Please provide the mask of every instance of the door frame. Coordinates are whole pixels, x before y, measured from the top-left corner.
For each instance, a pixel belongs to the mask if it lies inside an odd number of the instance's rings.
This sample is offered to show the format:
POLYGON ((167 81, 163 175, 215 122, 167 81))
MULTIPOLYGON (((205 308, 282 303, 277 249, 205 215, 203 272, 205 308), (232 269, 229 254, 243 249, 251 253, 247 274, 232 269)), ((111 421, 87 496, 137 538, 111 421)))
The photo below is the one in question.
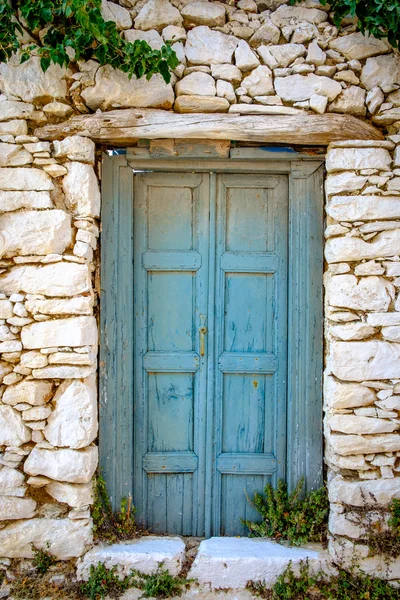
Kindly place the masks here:
POLYGON ((118 508, 123 497, 132 496, 134 483, 133 448, 133 409, 124 399, 133 396, 134 357, 133 352, 133 169, 140 171, 192 171, 287 174, 289 179, 288 329, 295 334, 288 339, 287 440, 287 482, 291 490, 302 476, 306 480, 306 491, 322 486, 323 474, 322 377, 323 365, 323 195, 324 163, 320 157, 307 156, 291 151, 252 147, 231 149, 231 159, 187 159, 183 158, 155 159, 142 149, 127 149, 125 156, 103 154, 102 179, 101 288, 100 321, 100 422, 99 439, 101 472, 106 481, 113 507, 118 508))

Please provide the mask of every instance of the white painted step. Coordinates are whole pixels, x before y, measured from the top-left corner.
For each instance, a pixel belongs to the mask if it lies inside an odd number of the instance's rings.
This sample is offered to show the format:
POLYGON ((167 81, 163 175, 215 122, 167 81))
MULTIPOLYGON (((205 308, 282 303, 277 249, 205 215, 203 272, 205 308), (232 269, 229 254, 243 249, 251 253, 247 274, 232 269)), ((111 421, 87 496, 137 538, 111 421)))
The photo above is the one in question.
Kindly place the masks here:
POLYGON ((210 584, 212 588, 229 589, 243 589, 251 581, 262 581, 269 587, 273 586, 277 578, 288 567, 290 560, 295 568, 302 561, 308 559, 312 571, 321 569, 326 573, 330 568, 330 561, 327 553, 320 545, 314 544, 307 547, 289 547, 261 538, 214 537, 201 542, 196 558, 187 577, 197 579, 202 584, 210 584))
POLYGON ((116 565, 118 573, 123 576, 129 575, 132 569, 148 574, 155 572, 161 564, 163 569, 168 570, 171 575, 177 575, 182 568, 185 555, 185 545, 182 539, 178 537, 145 536, 125 543, 112 544, 108 546, 102 545, 96 546, 80 559, 77 566, 77 578, 81 580, 88 580, 90 573, 90 566, 95 564, 102 563, 109 569, 116 565))

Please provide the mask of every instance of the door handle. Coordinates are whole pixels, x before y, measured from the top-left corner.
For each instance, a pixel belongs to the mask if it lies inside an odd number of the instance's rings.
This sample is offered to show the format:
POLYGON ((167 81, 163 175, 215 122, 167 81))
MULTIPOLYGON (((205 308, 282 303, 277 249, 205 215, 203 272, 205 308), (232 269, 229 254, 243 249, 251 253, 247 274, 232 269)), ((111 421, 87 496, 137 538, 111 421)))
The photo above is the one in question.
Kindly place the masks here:
POLYGON ((204 327, 201 327, 199 331, 200 333, 200 356, 202 356, 203 357, 205 353, 205 336, 207 332, 207 328, 203 326, 204 327))

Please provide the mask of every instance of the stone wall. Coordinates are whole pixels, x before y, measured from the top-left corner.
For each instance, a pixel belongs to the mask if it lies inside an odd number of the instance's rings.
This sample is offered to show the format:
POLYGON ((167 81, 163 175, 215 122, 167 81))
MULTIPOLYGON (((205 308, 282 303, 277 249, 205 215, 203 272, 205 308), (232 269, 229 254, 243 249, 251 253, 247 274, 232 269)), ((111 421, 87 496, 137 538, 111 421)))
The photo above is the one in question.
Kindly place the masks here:
MULTIPOLYGON (((76 135, 50 144, 32 136, 37 125, 61 122, 75 113, 131 107, 170 109, 180 112, 224 112, 274 114, 294 114, 299 111, 349 113, 387 129, 387 142, 332 144, 327 154, 326 307, 327 368, 324 398, 325 407, 326 459, 329 469, 331 551, 334 557, 347 559, 356 547, 364 567, 379 573, 383 568, 375 558, 365 558, 365 525, 395 497, 400 497, 400 300, 396 291, 400 284, 400 164, 400 87, 400 58, 385 42, 359 34, 354 19, 347 19, 339 33, 325 7, 312 0, 292 7, 282 0, 203 2, 180 0, 121 0, 120 4, 104 1, 103 14, 115 21, 126 40, 144 39, 158 49, 166 39, 173 39, 180 63, 167 86, 159 76, 140 81, 93 62, 72 62, 68 71, 54 65, 44 74, 35 58, 21 65, 14 59, 0 66, 0 374, 0 556, 31 557, 31 543, 44 547, 49 541, 50 551, 60 558, 80 555, 91 542, 92 478, 97 465, 96 365, 97 333, 94 311, 97 301, 93 278, 98 263, 96 249, 100 198, 93 141, 76 135)), ((394 567, 389 576, 399 577, 394 567)))

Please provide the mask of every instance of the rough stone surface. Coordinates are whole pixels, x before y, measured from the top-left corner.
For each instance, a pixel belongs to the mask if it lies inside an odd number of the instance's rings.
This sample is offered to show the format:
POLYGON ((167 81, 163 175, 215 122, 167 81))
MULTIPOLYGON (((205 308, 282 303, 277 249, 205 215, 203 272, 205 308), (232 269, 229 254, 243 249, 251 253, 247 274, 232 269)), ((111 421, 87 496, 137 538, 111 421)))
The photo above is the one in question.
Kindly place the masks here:
POLYGON ((0 255, 7 257, 15 255, 32 255, 37 254, 42 255, 54 253, 62 254, 72 241, 71 218, 67 213, 61 210, 33 211, 26 210, 14 213, 7 213, 0 216, 0 255))
POLYGON ((360 117, 365 117, 366 113, 366 108, 365 104, 366 96, 366 91, 357 86, 353 85, 350 88, 344 89, 340 95, 335 99, 329 107, 329 111, 344 114, 349 114, 360 117))
POLYGON ((212 96, 216 94, 216 87, 214 79, 209 74, 200 72, 192 72, 177 83, 175 89, 177 96, 184 95, 189 95, 212 96))
POLYGON ((227 112, 230 106, 228 101, 224 98, 209 96, 204 96, 185 95, 177 97, 175 104, 175 111, 179 113, 193 113, 204 112, 208 113, 223 112, 227 112))
POLYGON ((188 3, 182 10, 181 14, 184 20, 185 25, 204 25, 212 27, 225 25, 225 10, 222 4, 213 4, 212 2, 198 1, 188 3))
POLYGON ((25 425, 19 413, 10 406, 4 405, 0 405, 0 446, 19 446, 30 441, 31 437, 30 430, 25 425))
POLYGON ((60 560, 64 560, 81 556, 92 542, 92 523, 90 519, 73 520, 67 519, 40 518, 27 520, 10 525, 4 529, 0 530, 0 556, 6 556, 12 558, 34 558, 32 546, 45 550, 60 560))
POLYGON ((77 380, 71 382, 67 381, 60 385, 53 399, 55 408, 48 420, 48 423, 44 431, 45 438, 54 446, 61 447, 70 447, 75 449, 79 449, 89 445, 96 438, 97 432, 97 399, 95 381, 89 379, 84 382, 77 380))
POLYGON ((302 560, 308 560, 312 570, 328 566, 326 556, 317 545, 314 549, 298 548, 288 548, 273 542, 262 539, 219 537, 202 541, 196 558, 189 572, 189 577, 197 579, 200 584, 210 584, 212 589, 224 589, 229 588, 244 589, 249 581, 264 581, 268 587, 272 586, 280 574, 286 569, 290 562, 295 569, 302 560))
POLYGON ((333 374, 339 379, 346 381, 366 381, 384 379, 395 379, 400 378, 400 344, 374 340, 375 341, 357 342, 332 342, 330 350, 330 367, 333 374))
POLYGON ((54 156, 57 158, 67 158, 72 161, 78 161, 91 164, 94 164, 95 154, 95 143, 89 138, 77 135, 67 137, 60 141, 54 141, 54 156))
POLYGON ((383 278, 374 276, 358 279, 354 275, 346 274, 331 277, 327 289, 327 294, 329 299, 329 303, 333 306, 351 308, 356 310, 381 312, 387 310, 394 296, 394 286, 383 278))
POLYGON ((329 487, 329 498, 331 502, 342 503, 353 506, 364 506, 367 504, 371 505, 384 506, 388 505, 392 498, 400 498, 400 479, 384 479, 380 480, 355 482, 351 480, 344 479, 338 476, 331 481, 329 487))
POLYGON ((32 294, 43 294, 47 296, 72 296, 90 291, 90 276, 87 265, 72 263, 58 263, 41 266, 18 266, 14 267, 4 274, 0 276, 0 289, 5 293, 11 294, 13 293, 24 292, 32 294))
POLYGON ((18 168, 0 168, 0 190, 21 191, 28 191, 32 190, 41 191, 48 191, 54 188, 53 184, 49 175, 42 170, 35 168, 29 168, 22 167, 18 168))
POLYGON ((100 194, 99 187, 96 175, 92 166, 73 161, 67 164, 68 173, 63 180, 63 188, 67 202, 74 216, 91 216, 95 217, 99 216, 100 206, 100 194))
POLYGON ((41 382, 30 380, 24 380, 13 385, 7 386, 7 387, 2 398, 2 403, 14 406, 21 403, 37 406, 43 405, 51 399, 53 389, 53 385, 51 382, 41 381, 41 382))
POLYGON ((140 11, 135 20, 135 27, 146 31, 150 29, 155 29, 160 32, 167 26, 169 25, 182 26, 182 18, 180 12, 171 4, 166 0, 149 0, 140 11))
POLYGON ((373 56, 387 53, 390 49, 390 47, 385 41, 377 39, 371 36, 363 35, 360 31, 352 34, 336 38, 330 42, 329 47, 337 51, 350 60, 354 59, 359 60, 365 59, 373 56))
POLYGON ((205 26, 200 26, 194 28, 188 32, 185 47, 185 53, 188 61, 194 65, 211 64, 209 65, 230 63, 234 52, 237 46, 238 42, 236 38, 211 29, 205 26))
POLYGON ((51 200, 50 193, 47 191, 30 191, 26 192, 18 191, 0 191, 0 211, 5 212, 14 211, 20 209, 40 209, 53 208, 53 204, 51 200))
POLYGON ((285 77, 276 77, 274 84, 276 92, 283 100, 291 102, 296 102, 308 100, 315 94, 326 96, 332 102, 342 91, 341 84, 326 77, 320 76, 311 73, 305 76, 298 74, 285 77))
POLYGON ((389 54, 366 59, 366 63, 361 72, 361 82, 368 91, 378 86, 384 91, 387 90, 392 91, 394 85, 400 84, 400 60, 396 54, 389 54))
POLYGON ((74 508, 78 508, 87 506, 93 503, 93 486, 92 482, 81 484, 74 484, 64 483, 53 481, 45 485, 45 489, 48 494, 59 502, 65 503, 74 508))
POLYGON ((109 569, 116 565, 118 575, 126 576, 134 569, 147 574, 155 573, 162 562, 164 569, 174 576, 178 575, 183 565, 185 553, 185 545, 182 539, 178 537, 165 537, 147 536, 131 542, 116 544, 109 546, 96 546, 84 556, 77 566, 77 578, 85 580, 89 579, 90 566, 102 563, 109 569))
POLYGON ((327 172, 369 169, 371 168, 376 169, 389 170, 392 160, 388 150, 381 148, 333 148, 328 154, 326 164, 327 172))
POLYGON ((57 65, 51 64, 45 73, 41 68, 39 57, 34 57, 19 65, 18 59, 13 59, 8 63, 0 63, 0 77, 2 81, 2 90, 8 96, 16 98, 20 98, 26 102, 46 101, 48 102, 54 99, 65 100, 67 93, 67 84, 65 78, 66 70, 57 65))
POLYGON ((144 77, 137 80, 134 75, 130 80, 127 74, 121 72, 114 69, 108 65, 104 65, 98 69, 94 86, 86 88, 82 93, 82 97, 87 106, 94 110, 98 109, 105 110, 115 107, 130 108, 128 107, 149 108, 151 107, 156 108, 171 109, 174 99, 174 93, 171 85, 165 83, 159 74, 153 75, 149 81, 144 77))
POLYGON ((27 349, 44 348, 62 346, 69 346, 73 347, 97 344, 97 328, 95 318, 90 316, 80 316, 67 319, 53 320, 30 324, 23 327, 21 334, 22 345, 27 349))
POLYGON ((32 498, 19 498, 0 495, 0 522, 3 521, 25 519, 30 519, 35 515, 36 503, 32 498))
POLYGON ((65 449, 52 449, 42 448, 35 446, 29 455, 24 465, 24 472, 30 475, 42 475, 58 481, 73 483, 88 483, 92 478, 97 466, 97 448, 93 446, 89 446, 83 450, 65 449))
POLYGON ((273 94, 274 90, 271 73, 270 69, 266 66, 258 66, 251 74, 243 79, 241 85, 247 92, 250 97, 268 95, 273 94))

